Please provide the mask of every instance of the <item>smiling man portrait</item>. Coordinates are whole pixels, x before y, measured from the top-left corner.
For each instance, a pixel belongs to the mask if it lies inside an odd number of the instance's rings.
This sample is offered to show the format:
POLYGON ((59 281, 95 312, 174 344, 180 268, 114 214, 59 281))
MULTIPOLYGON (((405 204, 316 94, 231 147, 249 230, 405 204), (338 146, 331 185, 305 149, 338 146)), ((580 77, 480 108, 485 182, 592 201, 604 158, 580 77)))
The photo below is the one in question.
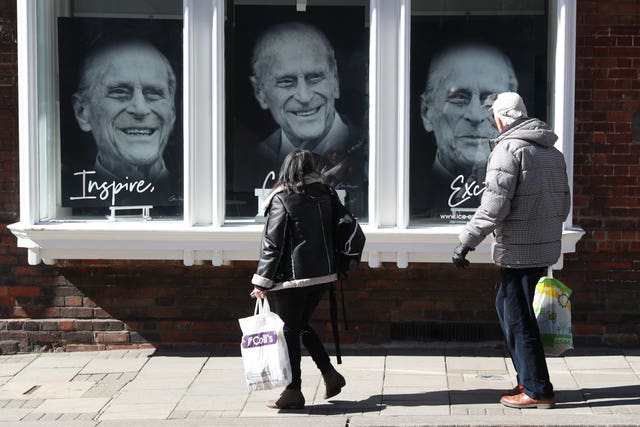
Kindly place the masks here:
POLYGON ((144 41, 128 40, 102 46, 91 53, 85 60, 81 69, 79 85, 71 100, 78 126, 85 132, 91 132, 97 149, 97 153, 91 174, 86 177, 97 183, 110 182, 144 182, 150 184, 148 192, 156 191, 156 195, 167 199, 179 193, 179 178, 173 176, 167 167, 163 156, 176 120, 175 100, 176 78, 168 59, 154 46, 144 41))
POLYGON ((348 119, 337 112, 335 104, 340 97, 340 86, 334 49, 324 33, 310 24, 298 22, 285 22, 270 27, 258 38, 253 50, 251 82, 255 98, 263 110, 269 110, 278 128, 258 145, 258 153, 264 166, 277 173, 285 157, 295 148, 306 149, 312 152, 317 167, 326 182, 337 187, 362 189, 362 182, 366 173, 364 169, 362 132, 352 127, 348 119))
POLYGON ((85 61, 79 86, 73 97, 73 105, 76 118, 81 129, 92 133, 98 149, 95 170, 104 174, 122 178, 155 180, 164 178, 168 173, 162 157, 176 118, 174 103, 176 84, 175 76, 166 57, 152 45, 141 42, 132 41, 107 46, 97 51, 85 61))

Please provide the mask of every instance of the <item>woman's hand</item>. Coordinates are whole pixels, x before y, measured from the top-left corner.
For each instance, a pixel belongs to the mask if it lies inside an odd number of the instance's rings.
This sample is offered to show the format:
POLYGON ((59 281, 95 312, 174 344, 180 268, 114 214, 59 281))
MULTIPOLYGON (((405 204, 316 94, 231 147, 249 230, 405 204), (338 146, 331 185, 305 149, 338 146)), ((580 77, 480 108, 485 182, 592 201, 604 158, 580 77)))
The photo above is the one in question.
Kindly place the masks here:
POLYGON ((266 298, 267 294, 267 291, 264 291, 257 288, 254 288, 250 295, 253 298, 258 298, 262 299, 266 298))

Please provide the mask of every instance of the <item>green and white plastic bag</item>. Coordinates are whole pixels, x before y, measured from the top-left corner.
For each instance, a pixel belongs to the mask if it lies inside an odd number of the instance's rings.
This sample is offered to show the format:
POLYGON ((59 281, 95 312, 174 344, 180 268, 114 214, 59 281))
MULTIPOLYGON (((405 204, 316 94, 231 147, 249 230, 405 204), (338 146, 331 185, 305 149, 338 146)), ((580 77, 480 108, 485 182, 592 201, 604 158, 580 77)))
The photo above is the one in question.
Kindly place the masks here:
POLYGON ((538 282, 536 286, 533 303, 533 307, 545 352, 549 356, 558 356, 568 350, 573 349, 573 342, 571 318, 571 305, 570 298, 572 290, 559 280, 549 276, 543 276, 538 282))

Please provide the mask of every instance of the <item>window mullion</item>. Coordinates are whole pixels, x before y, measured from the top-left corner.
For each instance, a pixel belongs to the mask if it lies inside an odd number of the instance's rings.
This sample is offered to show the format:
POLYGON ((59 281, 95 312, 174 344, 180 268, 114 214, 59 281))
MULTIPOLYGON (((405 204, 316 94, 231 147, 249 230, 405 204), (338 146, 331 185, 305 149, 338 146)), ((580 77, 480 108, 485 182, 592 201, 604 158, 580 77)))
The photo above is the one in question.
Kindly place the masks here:
POLYGON ((184 17, 184 38, 185 42, 184 55, 184 103, 185 127, 184 131, 185 153, 185 178, 186 186, 185 209, 185 220, 188 225, 211 225, 213 220, 212 215, 215 203, 212 187, 217 172, 212 164, 214 145, 213 130, 213 101, 211 96, 198 96, 198 94, 212 94, 212 27, 213 5, 209 2, 185 0, 183 13, 184 17))
POLYGON ((213 211, 212 223, 216 226, 222 226, 225 218, 226 187, 225 152, 225 77, 224 73, 225 67, 225 17, 224 0, 216 0, 213 2, 212 31, 211 68, 212 72, 212 97, 213 103, 211 120, 213 143, 212 171, 215 178, 212 189, 213 211))
MULTIPOLYGON (((575 58, 576 8, 575 2, 567 0, 558 0, 551 2, 555 7, 554 13, 555 23, 555 48, 550 50, 555 55, 550 59, 555 68, 553 72, 554 77, 553 88, 552 125, 554 130, 559 137, 556 147, 564 154, 567 165, 567 172, 571 189, 573 190, 573 148, 575 83, 575 58)), ((570 212, 565 225, 568 229, 572 227, 572 213, 570 212)))
POLYGON ((398 51, 398 82, 397 86, 398 110, 397 118, 398 128, 398 168, 397 195, 398 199, 397 224, 398 228, 403 229, 407 228, 409 221, 409 152, 410 148, 409 141, 409 122, 410 94, 409 90, 410 84, 410 34, 411 0, 401 0, 400 5, 398 51))
POLYGON ((375 14, 372 18, 371 53, 371 69, 377 73, 370 77, 375 86, 371 90, 376 95, 372 99, 377 105, 372 108, 372 143, 370 144, 371 180, 374 184, 370 190, 373 203, 370 209, 372 217, 371 224, 376 227, 393 227, 397 225, 398 187, 398 137, 404 132, 398 122, 399 107, 402 102, 398 86, 399 74, 404 69, 398 66, 400 38, 399 30, 401 2, 371 2, 375 14))
POLYGON ((20 221, 25 224, 34 225, 39 219, 39 197, 38 174, 39 155, 38 138, 38 126, 32 125, 38 122, 37 69, 37 4, 36 0, 17 2, 17 16, 18 60, 19 78, 18 93, 19 125, 20 175, 20 221))

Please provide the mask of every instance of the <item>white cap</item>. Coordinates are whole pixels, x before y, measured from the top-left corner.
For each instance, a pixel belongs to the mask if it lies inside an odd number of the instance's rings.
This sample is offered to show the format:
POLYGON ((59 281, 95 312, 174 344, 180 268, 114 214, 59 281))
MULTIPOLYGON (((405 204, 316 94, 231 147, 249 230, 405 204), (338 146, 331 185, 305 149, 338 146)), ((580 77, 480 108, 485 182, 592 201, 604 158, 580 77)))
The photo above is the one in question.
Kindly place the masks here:
POLYGON ((498 95, 491 108, 496 116, 510 117, 515 119, 523 117, 528 117, 527 109, 522 99, 518 93, 512 92, 503 92, 498 95))

